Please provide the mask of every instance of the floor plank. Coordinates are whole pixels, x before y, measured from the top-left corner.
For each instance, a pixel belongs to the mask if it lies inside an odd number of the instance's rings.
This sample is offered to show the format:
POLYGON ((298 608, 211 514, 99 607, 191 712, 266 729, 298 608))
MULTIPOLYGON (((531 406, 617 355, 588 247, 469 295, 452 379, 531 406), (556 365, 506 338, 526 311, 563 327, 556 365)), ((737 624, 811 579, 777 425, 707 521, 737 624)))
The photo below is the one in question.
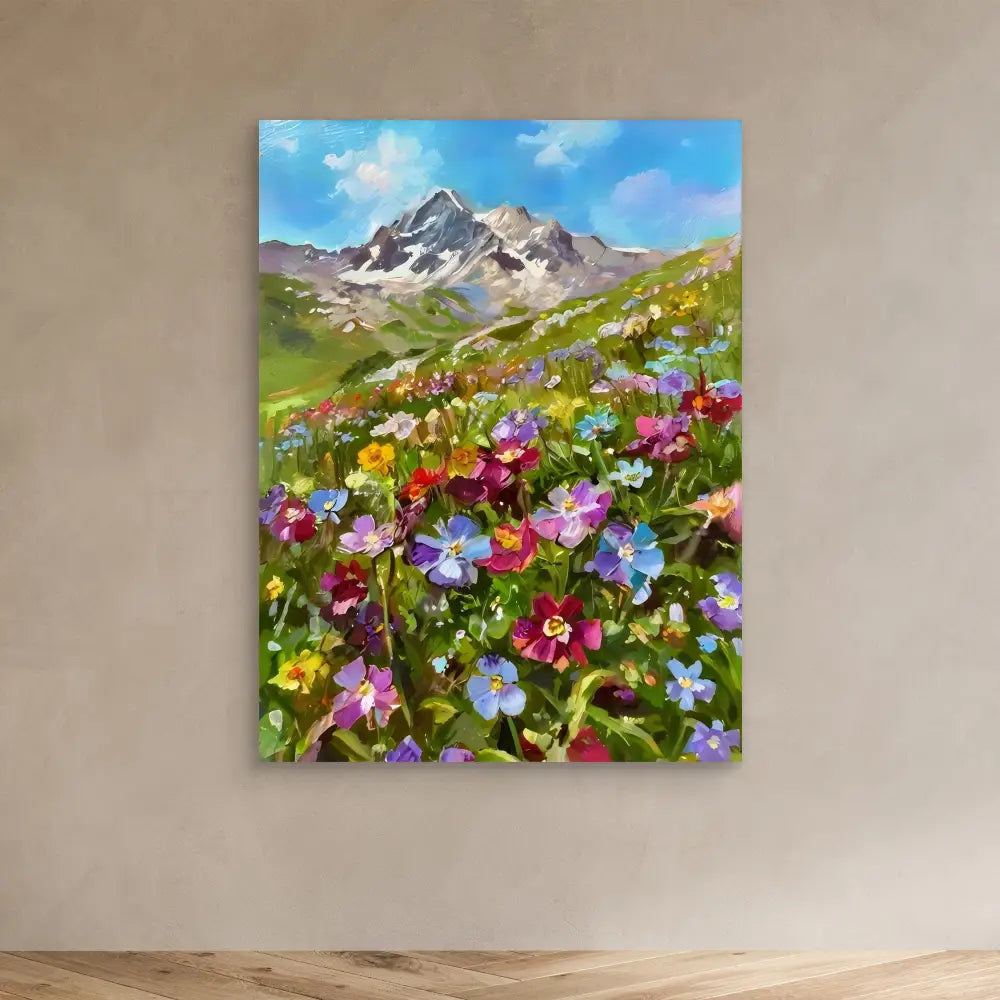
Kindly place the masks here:
POLYGON ((653 957, 618 963, 609 967, 561 973, 504 987, 470 990, 461 994, 464 1000, 569 1000, 585 993, 646 983, 660 982, 684 975, 709 973, 782 956, 781 952, 747 952, 700 951, 663 954, 653 957))
POLYGON ((364 1000, 1000 1000, 1000 952, 773 952, 699 951, 666 953, 630 952, 245 952, 40 952, 0 953, 0 1000, 364 1000))
MULTIPOLYGON (((659 982, 602 991, 583 991, 574 1000, 716 1000, 750 988, 771 988, 771 1000, 783 999, 792 984, 860 967, 873 974, 885 964, 885 958, 874 953, 860 953, 853 959, 846 953, 798 953, 778 959, 755 962, 720 973, 679 977, 659 982)), ((828 1000, 849 1000, 844 997, 832 996, 828 1000)))
POLYGON ((780 987, 738 991, 727 995, 726 1000, 789 1000, 829 1000, 836 997, 849 997, 853 1000, 978 1000, 996 1000, 1000 995, 1000 954, 992 952, 942 952, 911 959, 803 980, 780 987))
POLYGON ((526 955, 520 954, 503 958, 493 963, 479 965, 483 971, 518 980, 527 980, 566 973, 579 972, 661 956, 663 952, 623 951, 557 951, 526 955))
MULTIPOLYGON (((261 985, 288 991, 298 996, 315 998, 319 1000, 341 1000, 346 997, 368 1000, 435 1000, 449 994, 431 988, 427 981, 401 984, 290 957, 276 953, 249 952, 187 953, 169 953, 169 959, 180 964, 261 985)), ((456 974, 462 970, 452 969, 456 974)))
POLYGON ((333 970, 360 975, 382 982, 446 993, 455 990, 480 988, 514 982, 513 978, 435 961, 419 953, 377 952, 284 951, 265 953, 333 970))
POLYGON ((370 1000, 439 1000, 440 994, 376 983, 364 977, 318 969, 312 966, 254 952, 186 953, 27 953, 32 957, 56 966, 140 989, 144 988, 173 1000, 289 1000, 289 994, 321 1000, 343 1000, 347 997, 370 1000), (183 955, 182 960, 174 961, 173 955, 183 955))
POLYGON ((463 994, 470 1000, 636 1000, 651 1000, 662 997, 672 1000, 707 1000, 743 989, 779 985, 803 978, 880 964, 900 957, 900 953, 859 952, 855 953, 829 953, 694 952, 674 955, 591 971, 539 979, 510 986, 497 987, 463 994))
POLYGON ((59 968, 42 961, 36 961, 16 955, 0 953, 0 989, 23 1000, 149 1000, 154 995, 146 991, 120 985, 98 978, 59 968))

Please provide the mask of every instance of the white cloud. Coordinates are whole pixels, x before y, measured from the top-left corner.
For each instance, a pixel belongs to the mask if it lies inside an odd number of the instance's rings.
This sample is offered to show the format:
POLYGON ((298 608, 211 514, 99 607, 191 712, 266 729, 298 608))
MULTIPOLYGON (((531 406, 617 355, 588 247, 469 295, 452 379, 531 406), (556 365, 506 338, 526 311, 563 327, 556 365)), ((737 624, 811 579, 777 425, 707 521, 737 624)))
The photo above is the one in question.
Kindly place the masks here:
POLYGON ((665 171, 656 168, 626 177, 616 184, 607 199, 594 205, 590 213, 592 223, 599 234, 616 241, 664 247, 678 247, 699 241, 711 235, 726 235, 739 229, 741 212, 741 188, 739 184, 721 189, 713 189, 685 183, 675 183, 665 171))
POLYGON ((569 157, 569 151, 608 145, 621 133, 621 126, 617 121, 599 120, 536 120, 541 127, 537 133, 531 135, 524 133, 517 135, 517 144, 542 147, 533 159, 536 166, 558 166, 564 168, 573 168, 579 165, 580 160, 569 157))
POLYGON ((280 150, 287 154, 294 154, 298 152, 299 146, 299 139, 296 133, 300 123, 296 121, 278 120, 260 120, 259 144, 261 153, 280 150))
POLYGON ((334 195, 341 194, 369 210, 369 222, 372 227, 390 221, 416 200, 426 194, 433 185, 434 176, 443 160, 436 150, 423 148, 415 137, 402 135, 392 130, 383 130, 374 142, 361 149, 348 150, 340 155, 332 153, 324 157, 323 163, 340 176, 335 185, 334 195))

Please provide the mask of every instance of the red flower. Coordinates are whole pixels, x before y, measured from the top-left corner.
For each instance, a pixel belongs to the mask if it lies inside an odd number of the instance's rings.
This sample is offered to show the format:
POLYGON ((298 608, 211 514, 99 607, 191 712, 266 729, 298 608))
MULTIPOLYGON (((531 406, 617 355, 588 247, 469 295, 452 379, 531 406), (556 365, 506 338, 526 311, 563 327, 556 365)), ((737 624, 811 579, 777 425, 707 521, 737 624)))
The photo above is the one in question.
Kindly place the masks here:
POLYGON ((429 469, 419 466, 414 472, 405 486, 400 490, 400 496, 409 501, 414 501, 422 498, 433 488, 444 482, 447 478, 446 465, 442 463, 437 469, 429 469))
POLYGON ((296 498, 288 498, 280 505, 277 513, 270 525, 271 533, 281 541, 302 542, 312 537, 316 533, 315 515, 302 501, 296 498))
POLYGON ((721 396, 714 384, 707 383, 703 370, 694 388, 683 393, 679 407, 680 412, 689 414, 698 419, 710 418, 715 424, 723 424, 729 421, 735 413, 742 409, 742 395, 721 396))
POLYGON ((330 592, 331 598, 330 604, 320 610, 320 614, 325 620, 330 621, 343 615, 366 599, 368 592, 367 571, 361 567, 355 559, 349 563, 337 562, 332 572, 323 573, 320 582, 321 589, 330 592))
POLYGON ((534 762, 542 762, 546 760, 545 754, 537 745, 526 738, 523 732, 519 732, 519 740, 523 757, 525 761, 534 762))
POLYGON ((582 665, 588 664, 585 647, 593 650, 600 649, 602 637, 600 620, 579 619, 584 603, 571 594, 558 603, 549 593, 534 598, 532 605, 533 617, 517 619, 512 634, 512 643, 527 658, 550 663, 561 673, 569 665, 571 658, 582 665))
POLYGON ((536 556, 538 548, 538 535, 527 516, 517 528, 512 524, 498 524, 494 530, 494 538, 490 540, 492 553, 489 558, 478 561, 478 565, 485 567, 492 573, 499 574, 510 572, 520 573, 527 568, 536 556))
POLYGON ((332 413, 334 409, 334 405, 331 399, 327 398, 322 401, 319 405, 318 410, 321 414, 328 415, 332 413))
POLYGON ((515 439, 509 439, 498 442, 491 458, 499 462, 516 475, 536 468, 541 460, 537 448, 527 447, 521 442, 515 439))
POLYGON ((572 762, 611 762, 612 758, 608 749, 600 740, 593 727, 583 727, 567 747, 567 759, 572 762))

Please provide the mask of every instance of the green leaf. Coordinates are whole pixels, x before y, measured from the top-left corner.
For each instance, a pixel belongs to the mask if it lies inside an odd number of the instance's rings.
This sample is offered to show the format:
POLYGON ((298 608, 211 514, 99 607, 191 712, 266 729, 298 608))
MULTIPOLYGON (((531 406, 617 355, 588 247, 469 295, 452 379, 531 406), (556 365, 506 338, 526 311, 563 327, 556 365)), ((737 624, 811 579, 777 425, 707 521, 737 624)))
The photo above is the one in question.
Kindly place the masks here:
POLYGON ((608 669, 601 669, 581 676, 574 685, 567 702, 571 712, 569 723, 569 731, 571 739, 576 736, 586 716, 590 699, 605 680, 617 676, 616 672, 608 669))
POLYGON ((518 758, 498 749, 487 747, 480 750, 475 751, 477 761, 484 762, 518 762, 518 758))
POLYGON ((418 707, 418 710, 428 710, 432 712, 435 725, 446 722, 451 718, 459 711, 459 707, 445 697, 441 696, 433 696, 424 699, 418 707))
POLYGON ((587 710, 587 715, 596 723, 602 726, 607 730, 617 735, 627 742, 640 744, 650 751, 654 758, 661 759, 663 755, 659 747, 649 734, 633 723, 611 717, 606 711, 592 705, 587 710))
POLYGON ((338 745, 351 761, 368 761, 372 760, 371 750, 363 744, 359 737, 352 730, 337 729, 331 735, 330 742, 338 745))

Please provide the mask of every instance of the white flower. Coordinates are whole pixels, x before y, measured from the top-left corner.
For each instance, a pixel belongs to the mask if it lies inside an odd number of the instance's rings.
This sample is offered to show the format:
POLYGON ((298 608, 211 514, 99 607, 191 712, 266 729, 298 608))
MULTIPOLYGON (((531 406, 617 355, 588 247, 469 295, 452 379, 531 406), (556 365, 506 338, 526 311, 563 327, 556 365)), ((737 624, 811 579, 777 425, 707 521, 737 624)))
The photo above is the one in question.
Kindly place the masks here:
POLYGON ((372 435, 377 437, 392 435, 398 440, 403 440, 409 437, 418 423, 412 415, 401 411, 391 415, 382 423, 372 428, 372 435))

